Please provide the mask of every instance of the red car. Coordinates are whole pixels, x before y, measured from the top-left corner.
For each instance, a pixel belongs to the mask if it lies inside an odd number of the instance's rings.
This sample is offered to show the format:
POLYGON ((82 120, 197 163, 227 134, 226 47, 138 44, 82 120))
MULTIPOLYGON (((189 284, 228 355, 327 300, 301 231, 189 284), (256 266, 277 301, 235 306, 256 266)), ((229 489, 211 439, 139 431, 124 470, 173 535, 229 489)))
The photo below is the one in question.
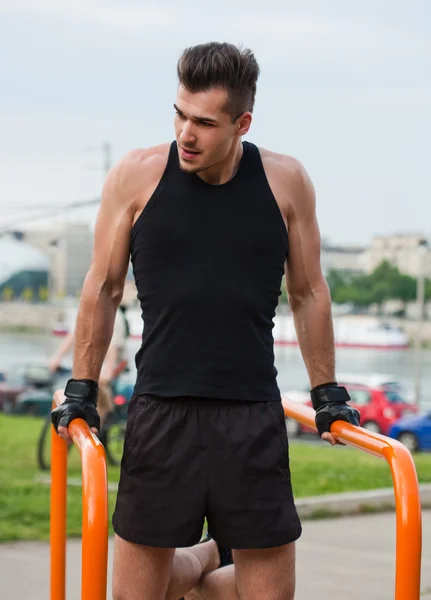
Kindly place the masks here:
MULTIPOLYGON (((354 382, 350 379, 344 381, 339 376, 338 383, 345 386, 351 398, 350 405, 360 411, 361 415, 360 425, 371 431, 387 435, 393 423, 401 418, 418 412, 417 407, 406 399, 401 386, 393 380, 384 382, 376 382, 371 386, 369 381, 362 383, 354 382)), ((306 432, 311 432, 312 430, 294 421, 287 419, 287 427, 288 433, 291 438, 306 432)), ((303 393, 294 392, 284 394, 287 398, 305 403, 311 407, 311 402, 309 392, 303 393)))

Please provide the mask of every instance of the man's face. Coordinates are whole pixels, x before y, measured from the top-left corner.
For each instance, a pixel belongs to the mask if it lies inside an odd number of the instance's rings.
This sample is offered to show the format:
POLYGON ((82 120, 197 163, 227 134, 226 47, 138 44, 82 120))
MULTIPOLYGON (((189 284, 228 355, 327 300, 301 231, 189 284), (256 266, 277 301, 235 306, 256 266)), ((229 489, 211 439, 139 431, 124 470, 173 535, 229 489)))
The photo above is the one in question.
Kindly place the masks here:
POLYGON ((221 162, 226 158, 239 131, 239 125, 232 122, 232 116, 222 110, 227 101, 227 92, 219 88, 212 88, 203 92, 193 93, 179 85, 175 106, 176 114, 174 123, 181 170, 191 173, 197 173, 207 169, 221 162))

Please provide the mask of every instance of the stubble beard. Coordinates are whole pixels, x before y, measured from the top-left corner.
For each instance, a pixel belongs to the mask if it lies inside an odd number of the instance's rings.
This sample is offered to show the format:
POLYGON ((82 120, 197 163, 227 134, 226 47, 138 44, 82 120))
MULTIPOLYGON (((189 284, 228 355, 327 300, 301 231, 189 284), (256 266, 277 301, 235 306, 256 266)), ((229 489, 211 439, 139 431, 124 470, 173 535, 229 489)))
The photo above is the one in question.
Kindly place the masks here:
POLYGON ((205 165, 202 165, 194 167, 191 164, 190 166, 185 163, 181 160, 179 162, 180 169, 185 173, 190 174, 196 174, 202 171, 206 171, 209 167, 205 165))
POLYGON ((201 167, 188 167, 180 162, 180 165, 179 163, 180 168, 184 173, 191 174, 196 174, 203 170, 201 167))

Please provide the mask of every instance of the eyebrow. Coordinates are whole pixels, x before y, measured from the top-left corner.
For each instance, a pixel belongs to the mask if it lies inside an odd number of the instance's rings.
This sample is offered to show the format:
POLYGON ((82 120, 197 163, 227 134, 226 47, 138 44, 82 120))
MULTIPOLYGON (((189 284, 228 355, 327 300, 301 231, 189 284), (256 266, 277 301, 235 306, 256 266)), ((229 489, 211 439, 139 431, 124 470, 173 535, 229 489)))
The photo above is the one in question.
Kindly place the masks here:
MULTIPOLYGON (((198 121, 203 122, 207 122, 216 124, 218 121, 209 117, 199 116, 193 116, 192 118, 198 121)), ((176 111, 181 115, 185 116, 183 112, 180 110, 176 104, 173 105, 176 111)))

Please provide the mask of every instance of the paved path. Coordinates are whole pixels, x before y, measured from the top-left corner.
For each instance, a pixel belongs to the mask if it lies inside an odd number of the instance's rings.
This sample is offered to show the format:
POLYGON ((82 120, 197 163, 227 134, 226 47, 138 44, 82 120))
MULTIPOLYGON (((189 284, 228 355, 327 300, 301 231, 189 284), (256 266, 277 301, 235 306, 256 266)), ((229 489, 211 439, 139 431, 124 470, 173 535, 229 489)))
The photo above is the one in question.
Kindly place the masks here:
MULTIPOLYGON (((305 521, 303 535, 297 546, 297 593, 294 600, 394 600, 395 548, 395 513, 382 514, 315 521, 305 521)), ((0 598, 7 600, 49 600, 49 547, 47 543, 28 543, 0 544, 0 598)), ((423 518, 422 600, 431 600, 431 511, 424 511, 423 518)), ((80 600, 80 541, 74 540, 68 543, 67 600, 80 600)), ((112 540, 109 557, 109 581, 111 576, 112 540)))

